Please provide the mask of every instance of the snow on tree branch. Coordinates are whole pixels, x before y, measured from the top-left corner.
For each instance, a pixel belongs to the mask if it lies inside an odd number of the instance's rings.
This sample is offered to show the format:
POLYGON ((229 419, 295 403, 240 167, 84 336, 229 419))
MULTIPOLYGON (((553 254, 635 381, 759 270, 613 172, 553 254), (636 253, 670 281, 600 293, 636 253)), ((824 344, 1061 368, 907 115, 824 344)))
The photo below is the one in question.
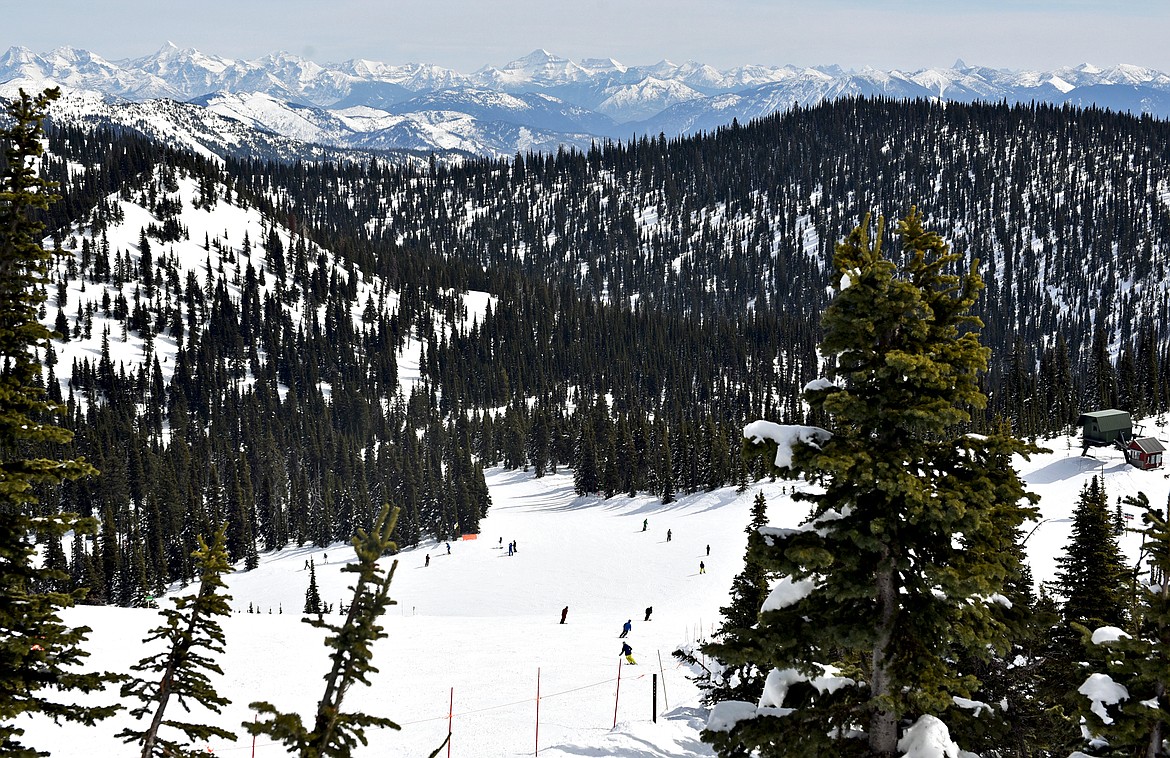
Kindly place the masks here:
POLYGON ((777 468, 791 468, 794 447, 799 443, 819 448, 832 437, 831 433, 819 427, 795 425, 783 425, 768 421, 758 420, 745 426, 743 432, 744 438, 750 440, 755 444, 761 444, 767 441, 774 442, 777 446, 774 464, 777 468))

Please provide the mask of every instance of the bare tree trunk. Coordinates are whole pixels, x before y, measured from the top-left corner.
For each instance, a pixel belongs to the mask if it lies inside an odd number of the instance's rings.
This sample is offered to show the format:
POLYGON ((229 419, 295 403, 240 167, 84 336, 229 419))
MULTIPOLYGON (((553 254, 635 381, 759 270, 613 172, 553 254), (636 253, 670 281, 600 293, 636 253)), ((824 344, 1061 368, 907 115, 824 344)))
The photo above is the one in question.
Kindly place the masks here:
MULTIPOLYGON (((883 558, 875 576, 875 586, 878 605, 878 630, 871 655, 871 696, 875 699, 883 699, 891 693, 892 685, 889 669, 888 651, 898 602, 893 563, 889 559, 889 546, 883 548, 883 558)), ((897 750, 897 727, 895 713, 887 707, 875 705, 870 717, 868 740, 871 756, 894 756, 897 750)))
MULTIPOLYGON (((1157 721, 1153 727, 1145 753, 1145 758, 1158 758, 1161 754, 1161 749, 1163 738, 1163 721, 1157 721)), ((1160 683, 1156 689, 1159 700, 1164 689, 1160 683)))
MULTIPOLYGON (((182 664, 186 661, 199 615, 197 609, 193 609, 184 636, 175 642, 168 657, 167 666, 160 681, 159 688, 156 698, 158 705, 149 728, 143 736, 143 748, 140 758, 151 758, 154 754, 154 750, 157 739, 157 733, 162 723, 172 690, 175 675, 182 664)), ((204 592, 201 586, 200 593, 204 592)))

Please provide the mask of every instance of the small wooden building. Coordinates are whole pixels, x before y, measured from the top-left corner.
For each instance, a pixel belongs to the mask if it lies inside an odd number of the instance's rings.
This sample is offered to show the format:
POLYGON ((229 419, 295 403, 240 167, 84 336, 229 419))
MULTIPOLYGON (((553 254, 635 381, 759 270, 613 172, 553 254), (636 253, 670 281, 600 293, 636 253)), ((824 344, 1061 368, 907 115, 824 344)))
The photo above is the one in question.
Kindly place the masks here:
POLYGON ((1107 409, 1083 414, 1078 418, 1078 423, 1082 428, 1082 444, 1086 449, 1090 446, 1112 445, 1119 442, 1126 445, 1133 436, 1133 426, 1130 414, 1125 411, 1113 409, 1107 409))
POLYGON ((1139 437, 1130 441, 1126 449, 1126 459, 1133 466, 1145 470, 1161 467, 1162 463, 1162 455, 1165 451, 1164 446, 1156 439, 1152 437, 1139 437))

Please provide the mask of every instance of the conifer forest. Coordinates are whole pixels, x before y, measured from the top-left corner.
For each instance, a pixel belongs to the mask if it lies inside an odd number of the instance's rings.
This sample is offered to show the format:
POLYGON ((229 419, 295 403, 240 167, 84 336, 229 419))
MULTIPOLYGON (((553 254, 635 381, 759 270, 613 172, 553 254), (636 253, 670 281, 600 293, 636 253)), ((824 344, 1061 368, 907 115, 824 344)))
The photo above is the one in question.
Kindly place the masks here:
MULTIPOLYGON (((56 333, 34 352, 44 371, 31 381, 63 409, 58 422, 73 438, 4 440, 25 458, 84 460, 101 474, 34 481, 30 517, 75 513, 93 527, 44 543, 44 565, 58 571, 52 587, 85 603, 143 607, 167 588, 207 576, 198 559, 220 527, 228 561, 254 568, 258 554, 304 544, 328 545, 385 522, 384 502, 398 507, 394 536, 398 547, 475 532, 491 505, 484 468, 524 469, 536 476, 571 468, 578 494, 673 497, 788 474, 743 446, 745 425, 758 419, 826 427, 834 417, 855 430, 875 421, 817 392, 814 379, 851 370, 851 327, 836 303, 854 269, 833 258, 884 218, 890 260, 943 289, 969 270, 981 283, 962 304, 976 322, 954 317, 955 335, 979 333, 950 401, 964 409, 944 424, 969 455, 995 468, 1042 436, 1069 431, 1083 412, 1117 407, 1142 420, 1170 409, 1170 123, 1092 108, 875 99, 840 99, 687 138, 648 137, 509 159, 406 160, 389 153, 354 153, 348 161, 276 163, 182 152, 125 129, 54 124, 49 110, 37 177, 55 184, 56 203, 30 209, 50 253, 37 316, 56 333), (192 232, 181 212, 190 207, 255 212, 263 225, 258 234, 192 232), (893 234, 897 220, 947 241, 946 275, 914 268, 915 247, 893 234), (198 266, 183 267, 173 248, 180 241, 200 246, 198 266), (483 310, 468 312, 468 292, 483 293, 483 310), (87 341, 100 347, 72 353, 68 345, 87 341), (418 364, 399 365, 411 344, 418 364)), ((1009 618, 921 617, 922 636, 957 627, 997 653, 983 656, 973 644, 931 653, 930 675, 954 661, 1001 693, 1039 682, 1022 709, 971 741, 988 755, 1066 755, 1081 743, 1071 681, 1085 627, 1164 621, 1165 607, 1143 609, 1111 556, 1109 495, 1087 488, 1077 509, 1086 534, 1067 557, 1058 598, 1036 591, 1014 548, 1028 505, 1018 479, 1006 476, 987 486, 1024 503, 1018 513, 964 501, 967 512, 997 515, 944 525, 975 554, 1001 558, 910 591, 926 600, 937 585, 1013 598, 1009 618)), ((758 698, 765 685, 755 664, 835 651, 861 670, 884 648, 859 646, 842 619, 832 646, 791 638, 756 620, 763 583, 778 576, 817 577, 813 547, 789 536, 752 540, 745 573, 733 590, 723 645, 709 651, 738 674, 709 681, 712 700, 758 698), (790 538, 797 547, 782 554, 769 548, 790 538)), ((712 738, 719 755, 893 755, 889 741, 847 746, 829 737, 769 746, 769 736, 733 731, 712 738)), ((878 715, 928 708, 948 687, 924 674, 905 698, 893 686, 869 715, 875 731, 890 728, 878 715)), ((828 449, 808 466, 827 482, 821 517, 848 484, 841 449, 828 449)), ((801 693, 820 724, 848 727, 857 702, 801 693)), ((1135 637, 1116 660, 1092 662, 1139 674, 1155 655, 1135 637)), ((951 566, 964 563, 947 538, 931 549, 951 566)), ((880 574, 889 555, 866 564, 863 552, 852 572, 880 574)), ((1151 510, 1151 542, 1166 528, 1151 510)), ((850 461, 869 443, 850 438, 850 461)))

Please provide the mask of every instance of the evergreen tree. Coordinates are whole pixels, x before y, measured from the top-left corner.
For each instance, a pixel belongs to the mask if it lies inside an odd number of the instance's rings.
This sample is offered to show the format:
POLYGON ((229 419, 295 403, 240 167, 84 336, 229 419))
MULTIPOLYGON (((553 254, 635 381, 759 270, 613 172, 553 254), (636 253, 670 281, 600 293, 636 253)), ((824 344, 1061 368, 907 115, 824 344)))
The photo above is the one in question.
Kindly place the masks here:
POLYGON ((172 697, 189 712, 189 700, 218 713, 231 702, 216 692, 206 672, 224 674, 212 657, 223 652, 225 637, 217 617, 230 615, 230 597, 222 592, 225 586, 222 576, 230 570, 225 543, 225 532, 223 526, 213 535, 210 545, 198 536, 199 548, 193 555, 200 575, 198 593, 175 598, 175 607, 161 612, 166 624, 153 629, 143 641, 144 646, 161 639, 168 645, 167 650, 144 658, 132 667, 133 671, 162 676, 156 679, 136 677, 122 685, 121 697, 139 699, 143 703, 129 712, 138 720, 150 715, 150 725, 144 729, 123 729, 118 736, 142 746, 141 758, 161 758, 197 752, 182 747, 179 742, 160 735, 160 727, 168 727, 181 731, 188 741, 205 740, 213 736, 235 741, 236 735, 218 727, 165 719, 165 712, 172 697))
POLYGON ((1057 590, 1064 596, 1063 615, 1066 624, 1077 623, 1091 628, 1104 625, 1121 626, 1125 623, 1127 573, 1113 526, 1106 491, 1095 475, 1082 490, 1073 513, 1073 524, 1070 539, 1063 556, 1058 557, 1057 590))
POLYGON ((593 426, 588 413, 581 413, 581 426, 574 463, 574 478, 575 492, 581 496, 596 493, 601 489, 596 440, 593 426))
POLYGON ((1130 628, 1132 635, 1107 626, 1094 632, 1083 629, 1087 644, 1098 649, 1098 665, 1079 690, 1083 696, 1081 712, 1094 739, 1091 748, 1096 755, 1137 756, 1152 758, 1170 755, 1170 524, 1161 512, 1148 507, 1148 499, 1142 494, 1126 501, 1131 505, 1143 508, 1143 528, 1136 530, 1143 535, 1143 550, 1148 560, 1148 570, 1138 590, 1137 611, 1130 628), (1111 690, 1115 691, 1115 697, 1101 697, 1111 690))
POLYGON ((322 606, 322 602, 315 575, 315 563, 313 559, 310 559, 309 566, 310 575, 309 582, 305 595, 304 613, 320 615, 323 611, 322 606))
POLYGON ((60 460, 55 456, 73 435, 53 422, 62 409, 45 398, 36 352, 49 344, 50 333, 37 319, 43 301, 49 255, 39 244, 42 225, 35 217, 55 200, 52 186, 38 176, 35 161, 42 153, 42 121, 59 91, 53 89, 32 98, 23 91, 6 106, 0 140, 5 154, 0 170, 0 753, 7 755, 36 755, 36 751, 20 743, 23 730, 15 725, 18 715, 40 712, 52 718, 91 724, 114 713, 117 707, 83 705, 46 698, 45 690, 92 692, 114 677, 77 670, 87 653, 81 649, 89 628, 70 628, 61 621, 59 612, 84 597, 84 591, 60 591, 51 588, 70 577, 59 569, 40 565, 34 540, 59 541, 71 530, 76 534, 93 528, 93 522, 39 507, 38 492, 97 472, 82 458, 60 460))
POLYGON ((936 234, 923 230, 920 214, 914 210, 897 225, 902 245, 900 268, 882 254, 882 222, 871 242, 868 218, 837 246, 833 266, 836 295, 823 316, 822 354, 836 357, 835 380, 808 385, 804 398, 833 430, 760 424, 745 429, 753 451, 769 456, 775 471, 816 477, 824 491, 795 495, 813 505, 811 517, 799 530, 770 530, 752 558, 780 577, 761 614, 759 625, 740 644, 759 668, 772 671, 758 710, 745 719, 742 704, 717 706, 706 736, 722 755, 798 756, 833 755, 893 756, 903 727, 920 719, 944 718, 955 710, 955 697, 972 698, 980 683, 955 662, 1007 651, 1009 640, 999 593, 1020 568, 1011 537, 1032 510, 1019 504, 1027 498, 1017 474, 1004 460, 1032 449, 999 430, 983 438, 966 434, 972 411, 987 403, 978 383, 990 353, 978 343, 979 320, 968 313, 983 286, 974 265, 963 274, 947 273, 961 261, 936 234), (865 738, 850 736, 861 726, 865 738))
POLYGON ((769 592, 768 575, 758 561, 764 539, 759 530, 767 525, 767 502, 763 493, 759 491, 753 501, 750 521, 747 528, 748 544, 743 570, 733 579, 730 594, 730 604, 720 609, 724 620, 713 641, 703 646, 702 650, 706 655, 722 664, 725 668, 706 680, 704 700, 707 704, 728 700, 757 701, 763 689, 763 673, 743 651, 741 637, 758 623, 760 611, 769 592))
POLYGON ((320 619, 306 619, 308 624, 331 632, 325 643, 331 650, 332 667, 325 677, 325 688, 311 728, 306 727, 299 715, 283 713, 267 702, 253 702, 250 707, 262 716, 263 720, 243 724, 252 735, 266 735, 291 749, 302 758, 349 758, 358 743, 368 744, 364 733, 367 727, 400 728, 387 718, 359 713, 346 713, 341 710, 345 695, 353 684, 358 682, 370 686, 369 675, 379 671, 372 663, 372 643, 387 636, 377 621, 387 606, 395 604, 387 595, 399 562, 392 561, 389 571, 383 573, 377 562, 386 554, 397 552, 397 547, 390 537, 398 517, 398 511, 385 504, 370 533, 359 529, 352 541, 358 561, 343 567, 342 571, 356 574, 352 598, 344 621, 339 626, 320 619))

